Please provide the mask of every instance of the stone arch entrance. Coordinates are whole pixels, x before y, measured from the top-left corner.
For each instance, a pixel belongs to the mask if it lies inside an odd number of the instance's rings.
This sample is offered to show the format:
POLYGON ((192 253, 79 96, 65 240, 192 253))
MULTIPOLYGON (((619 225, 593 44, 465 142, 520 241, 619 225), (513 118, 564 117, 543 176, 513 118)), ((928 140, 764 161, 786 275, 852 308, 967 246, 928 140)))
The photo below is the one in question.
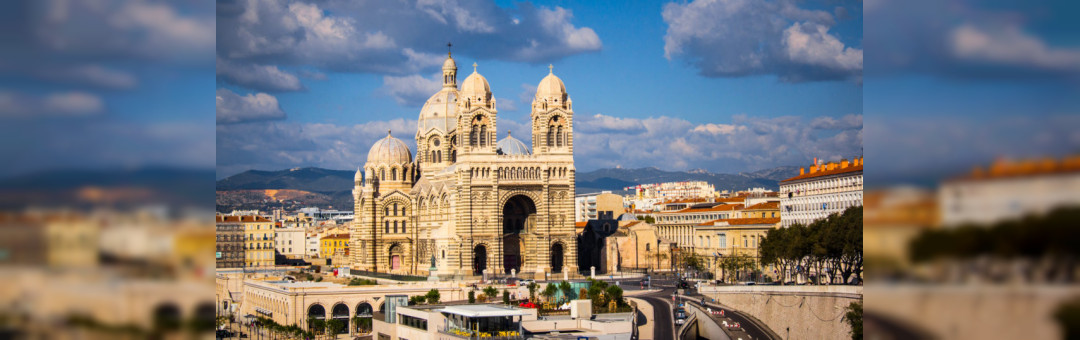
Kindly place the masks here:
POLYGON ((403 252, 402 247, 399 243, 394 243, 389 249, 388 265, 389 269, 393 271, 402 269, 403 263, 403 252))
POLYGON ((487 265, 487 251, 486 246, 481 244, 474 247, 473 254, 473 275, 483 275, 483 271, 487 265))
POLYGON ((563 271, 564 263, 564 247, 561 242, 557 242, 551 245, 551 257, 550 261, 552 270, 552 273, 560 273, 563 271))
POLYGON ((357 323, 353 326, 356 328, 356 332, 360 334, 366 334, 372 332, 372 327, 373 307, 368 302, 363 302, 357 305, 355 315, 358 319, 357 323))
POLYGON ((177 305, 170 303, 165 303, 154 308, 153 313, 153 327, 157 330, 175 330, 180 328, 181 324, 181 314, 180 309, 177 305))
POLYGON ((503 269, 504 273, 509 274, 511 270, 515 270, 520 273, 525 259, 523 255, 525 248, 522 238, 523 233, 534 226, 537 211, 536 206, 532 199, 524 195, 517 195, 510 198, 504 205, 502 213, 503 219, 503 227, 501 240, 503 257, 503 269))
POLYGON ((337 303, 332 309, 332 320, 336 320, 340 322, 337 329, 331 330, 333 334, 339 334, 347 332, 350 319, 350 314, 349 307, 343 303, 337 303))
POLYGON ((323 322, 326 318, 326 310, 322 305, 318 304, 312 304, 308 309, 307 315, 307 319, 309 320, 308 326, 309 330, 314 330, 321 327, 323 322))

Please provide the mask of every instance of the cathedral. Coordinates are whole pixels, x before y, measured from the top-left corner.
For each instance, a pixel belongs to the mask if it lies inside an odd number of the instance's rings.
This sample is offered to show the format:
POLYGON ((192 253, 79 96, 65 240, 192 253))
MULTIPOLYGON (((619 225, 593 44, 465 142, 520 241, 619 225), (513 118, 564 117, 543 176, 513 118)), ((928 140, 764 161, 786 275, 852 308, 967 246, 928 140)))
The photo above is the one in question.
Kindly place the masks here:
POLYGON ((417 148, 415 156, 406 144, 390 132, 371 147, 365 165, 356 172, 354 194, 356 219, 350 228, 350 259, 352 269, 386 273, 456 277, 475 275, 516 273, 521 277, 543 278, 545 274, 577 271, 574 217, 573 109, 563 82, 551 72, 540 81, 531 108, 531 147, 512 136, 510 131, 499 133, 497 129, 497 106, 488 82, 475 68, 458 89, 456 63, 449 54, 442 67, 443 85, 422 107, 415 136, 417 148))

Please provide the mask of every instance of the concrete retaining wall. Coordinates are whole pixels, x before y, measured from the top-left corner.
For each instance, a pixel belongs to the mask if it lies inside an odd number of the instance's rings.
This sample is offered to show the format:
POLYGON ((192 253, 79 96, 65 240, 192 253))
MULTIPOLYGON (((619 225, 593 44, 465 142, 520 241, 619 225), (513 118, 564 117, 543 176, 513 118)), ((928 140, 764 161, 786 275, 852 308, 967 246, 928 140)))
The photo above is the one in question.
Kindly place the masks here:
POLYGON ((719 303, 751 315, 762 321, 775 332, 785 339, 850 339, 850 327, 844 319, 845 309, 851 302, 859 301, 862 296, 862 287, 856 286, 722 286, 720 287, 704 287, 699 290, 703 295, 713 298, 719 303))

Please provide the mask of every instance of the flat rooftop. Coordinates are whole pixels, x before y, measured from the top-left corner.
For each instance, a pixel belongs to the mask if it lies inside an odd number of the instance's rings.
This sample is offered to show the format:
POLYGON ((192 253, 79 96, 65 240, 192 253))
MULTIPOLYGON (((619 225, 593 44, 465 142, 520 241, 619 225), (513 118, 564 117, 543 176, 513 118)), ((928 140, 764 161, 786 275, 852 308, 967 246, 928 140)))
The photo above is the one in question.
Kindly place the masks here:
POLYGON ((345 285, 343 285, 331 282, 298 281, 293 282, 282 280, 278 281, 263 281, 266 283, 285 288, 318 288, 341 287, 345 285))
POLYGON ((472 305, 457 305, 447 306, 439 310, 440 312, 470 317, 491 317, 514 316, 528 315, 524 310, 514 308, 485 304, 474 304, 472 305))

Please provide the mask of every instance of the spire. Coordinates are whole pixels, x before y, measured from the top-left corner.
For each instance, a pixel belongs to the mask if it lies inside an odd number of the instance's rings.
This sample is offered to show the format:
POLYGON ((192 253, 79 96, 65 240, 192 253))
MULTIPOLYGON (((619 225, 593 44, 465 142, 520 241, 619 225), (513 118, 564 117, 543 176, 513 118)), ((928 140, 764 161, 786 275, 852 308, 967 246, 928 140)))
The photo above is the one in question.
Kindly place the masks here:
POLYGON ((506 131, 508 132, 507 136, 510 137, 511 135, 511 131, 510 130, 506 131))
POLYGON ((390 138, 391 136, 391 131, 392 130, 388 129, 388 133, 387 137, 390 138))
POLYGON ((448 42, 447 46, 448 48, 448 58, 451 57, 451 51, 452 43, 448 42))

